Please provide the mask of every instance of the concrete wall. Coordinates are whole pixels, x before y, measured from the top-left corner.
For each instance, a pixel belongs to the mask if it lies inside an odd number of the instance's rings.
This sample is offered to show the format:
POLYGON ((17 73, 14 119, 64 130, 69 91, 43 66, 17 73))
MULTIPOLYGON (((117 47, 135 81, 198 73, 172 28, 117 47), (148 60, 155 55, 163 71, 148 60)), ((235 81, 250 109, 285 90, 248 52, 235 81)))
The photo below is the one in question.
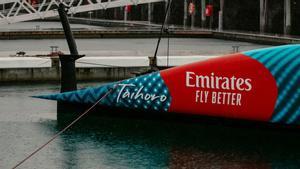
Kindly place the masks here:
MULTIPOLYGON (((6 58, 0 58, 0 82, 15 82, 38 81, 60 81, 60 67, 59 63, 57 59, 44 58, 26 57, 10 57, 6 58)), ((147 68, 147 58, 141 59, 144 57, 141 57, 140 62, 136 58, 129 58, 123 57, 123 59, 118 57, 107 57, 109 58, 101 57, 89 57, 91 58, 86 57, 79 60, 76 66, 76 74, 78 80, 118 80, 135 76, 133 73, 143 71, 147 68), (110 63, 114 63, 114 66, 107 65, 110 63), (137 62, 132 61, 132 59, 135 59, 137 62), (131 64, 135 63, 135 65, 131 64), (93 64, 86 64, 91 63, 93 64)))
MULTIPOLYGON (((14 69, 0 69, 0 82, 33 82, 54 81, 60 81, 60 73, 59 69, 53 68, 16 68, 14 69)), ((140 72, 147 69, 145 68, 147 67, 132 67, 124 68, 126 67, 122 68, 77 68, 76 71, 76 75, 78 80, 92 81, 97 80, 101 81, 106 80, 119 80, 132 77, 134 76, 133 72, 140 72)))
MULTIPOLYGON (((132 56, 112 56, 110 57, 86 57, 79 59, 76 63, 76 75, 78 80, 92 81, 96 80, 100 81, 107 80, 119 80, 134 77, 135 73, 139 73, 145 71, 149 68, 149 62, 147 56, 140 56, 136 57, 132 56)), ((0 58, 0 82, 20 82, 53 81, 60 81, 60 65, 57 58, 52 59, 48 58, 22 57, 9 57, 7 58, 0 58)), ((164 56, 158 56, 158 66, 163 67, 169 67, 205 60, 215 56, 171 56, 167 62, 168 57, 164 56)))

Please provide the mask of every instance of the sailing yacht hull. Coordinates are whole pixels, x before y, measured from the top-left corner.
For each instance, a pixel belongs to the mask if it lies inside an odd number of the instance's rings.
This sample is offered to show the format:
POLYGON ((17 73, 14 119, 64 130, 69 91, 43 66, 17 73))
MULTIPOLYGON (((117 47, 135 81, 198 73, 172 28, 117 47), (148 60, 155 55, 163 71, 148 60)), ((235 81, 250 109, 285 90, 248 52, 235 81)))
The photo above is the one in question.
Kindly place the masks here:
POLYGON ((69 92, 39 96, 36 97, 47 99, 84 104, 92 104, 111 89, 114 89, 109 95, 100 102, 101 105, 150 111, 157 111, 163 113, 175 113, 199 115, 261 121, 276 123, 293 124, 300 124, 300 45, 287 45, 276 47, 256 50, 223 56, 172 68, 117 82, 111 83, 97 87, 90 88, 69 92))

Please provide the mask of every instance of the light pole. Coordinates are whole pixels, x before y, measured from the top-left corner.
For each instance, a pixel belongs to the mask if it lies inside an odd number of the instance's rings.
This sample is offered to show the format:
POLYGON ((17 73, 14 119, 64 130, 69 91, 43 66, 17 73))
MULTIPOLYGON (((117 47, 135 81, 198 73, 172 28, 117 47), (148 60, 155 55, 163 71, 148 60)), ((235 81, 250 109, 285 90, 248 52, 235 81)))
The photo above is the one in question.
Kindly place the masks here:
POLYGON ((267 4, 268 4, 267 0, 260 0, 260 31, 261 33, 265 32, 266 27, 267 13, 267 4))
POLYGON ((206 0, 201 0, 201 24, 203 29, 205 26, 206 19, 205 12, 206 4, 206 0))
POLYGON ((128 21, 127 20, 127 11, 128 9, 127 8, 129 7, 125 6, 124 9, 124 22, 128 21))
POLYGON ((189 8, 189 13, 191 17, 191 29, 194 29, 195 15, 195 5, 193 0, 191 3, 190 1, 189 8))
POLYGON ((150 25, 151 24, 152 16, 152 7, 151 3, 148 3, 148 24, 150 25))
POLYGON ((220 0, 220 6, 219 17, 218 30, 221 31, 223 30, 223 21, 224 7, 224 0, 220 0))
POLYGON ((290 34, 291 28, 291 0, 284 0, 284 34, 290 34))
POLYGON ((187 23, 187 0, 184 0, 184 13, 183 24, 185 30, 187 23))
POLYGON ((92 16, 93 12, 91 11, 88 12, 89 16, 90 21, 92 18, 92 16))

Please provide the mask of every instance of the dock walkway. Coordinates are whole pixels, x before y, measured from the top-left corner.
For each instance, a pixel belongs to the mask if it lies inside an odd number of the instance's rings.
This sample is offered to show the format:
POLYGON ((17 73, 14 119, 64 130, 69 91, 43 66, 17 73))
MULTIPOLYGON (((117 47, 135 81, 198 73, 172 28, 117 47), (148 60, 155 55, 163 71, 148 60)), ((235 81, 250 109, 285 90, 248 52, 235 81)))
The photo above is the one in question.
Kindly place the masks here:
MULTIPOLYGON (((149 68, 149 63, 148 56, 103 56, 101 57, 86 57, 79 59, 76 63, 76 73, 78 80, 100 80, 98 81, 107 80, 118 80, 132 77, 135 75, 132 73, 143 71, 149 68)), ((16 82, 39 81, 59 81, 60 77, 60 67, 57 56, 53 58, 47 57, 0 57, 0 82, 16 82)), ((167 56, 158 56, 158 66, 163 67, 171 67, 203 60, 214 57, 216 56, 169 56, 169 61, 167 56)))

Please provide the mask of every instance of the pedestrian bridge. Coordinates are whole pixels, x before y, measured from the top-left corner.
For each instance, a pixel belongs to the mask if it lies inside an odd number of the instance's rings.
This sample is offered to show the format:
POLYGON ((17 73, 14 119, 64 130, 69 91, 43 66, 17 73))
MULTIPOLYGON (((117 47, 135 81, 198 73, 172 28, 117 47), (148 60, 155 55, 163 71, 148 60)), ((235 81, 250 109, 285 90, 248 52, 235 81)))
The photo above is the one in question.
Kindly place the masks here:
POLYGON ((58 16, 58 12, 57 9, 59 4, 62 3, 69 7, 69 14, 73 14, 90 11, 120 7, 128 5, 134 5, 159 2, 166 0, 0 0, 0 24, 9 24, 18 22, 34 20, 39 19, 43 19, 58 16))

